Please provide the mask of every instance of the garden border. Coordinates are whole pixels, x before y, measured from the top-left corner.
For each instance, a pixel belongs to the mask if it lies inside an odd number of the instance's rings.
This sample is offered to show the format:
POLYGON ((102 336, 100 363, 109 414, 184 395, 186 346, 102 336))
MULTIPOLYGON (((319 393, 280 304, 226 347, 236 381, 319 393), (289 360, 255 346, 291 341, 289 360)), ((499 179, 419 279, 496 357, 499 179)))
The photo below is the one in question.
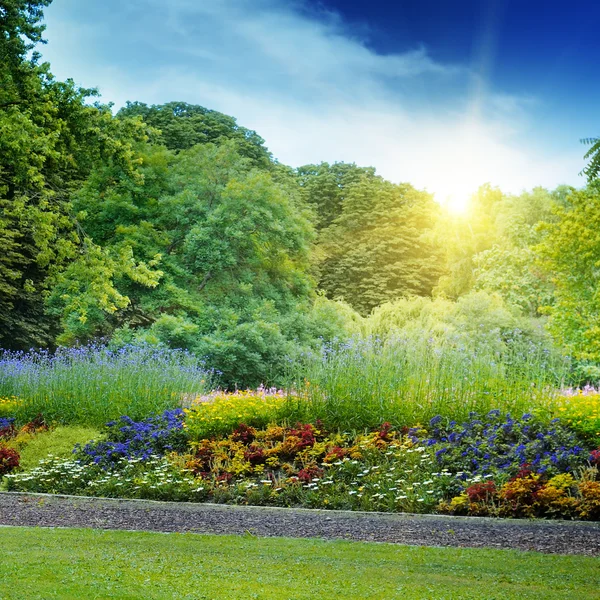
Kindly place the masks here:
POLYGON ((600 556, 600 522, 501 519, 497 518, 333 510, 156 501, 149 500, 102 498, 20 492, 0 492, 0 526, 77 527, 137 531, 177 532, 268 537, 317 538, 396 543, 410 545, 510 549, 549 553, 600 556))

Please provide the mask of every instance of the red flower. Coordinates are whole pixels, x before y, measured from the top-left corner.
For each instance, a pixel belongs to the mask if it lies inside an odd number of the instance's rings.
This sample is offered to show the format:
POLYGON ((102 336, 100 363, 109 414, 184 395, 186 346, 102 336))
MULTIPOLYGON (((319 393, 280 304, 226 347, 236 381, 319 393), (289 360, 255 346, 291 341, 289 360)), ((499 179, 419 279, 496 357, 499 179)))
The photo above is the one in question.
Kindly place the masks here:
POLYGON ((392 437, 393 433, 393 428, 390 422, 384 422, 380 427, 377 433, 378 433, 380 439, 386 441, 390 441, 392 437))
POLYGON ((331 449, 324 458, 324 462, 330 462, 344 458, 349 453, 349 449, 336 446, 331 449))
POLYGON ((261 464, 265 462, 266 458, 264 450, 259 447, 253 446, 255 445, 250 445, 248 449, 244 454, 245 459, 253 465, 257 465, 261 464))
POLYGON ((494 481, 490 480, 485 482, 475 484, 471 486, 466 489, 466 493, 469 498, 471 502, 487 501, 495 495, 496 491, 496 487, 494 481))
POLYGON ((254 428, 243 423, 240 423, 238 427, 233 431, 232 435, 232 439, 235 441, 241 442, 245 444, 249 444, 255 439, 256 431, 254 428))
POLYGON ((19 466, 20 458, 19 453, 15 450, 4 445, 0 445, 0 476, 8 473, 19 466))
POLYGON ((301 425, 299 422, 296 429, 292 429, 289 431, 289 435, 299 438, 299 441, 296 447, 298 452, 299 451, 305 448, 314 446, 316 440, 314 427, 310 424, 301 425))
POLYGON ((323 470, 315 466, 309 466, 299 471, 297 476, 299 480, 305 483, 309 483, 313 478, 320 478, 324 474, 323 470))

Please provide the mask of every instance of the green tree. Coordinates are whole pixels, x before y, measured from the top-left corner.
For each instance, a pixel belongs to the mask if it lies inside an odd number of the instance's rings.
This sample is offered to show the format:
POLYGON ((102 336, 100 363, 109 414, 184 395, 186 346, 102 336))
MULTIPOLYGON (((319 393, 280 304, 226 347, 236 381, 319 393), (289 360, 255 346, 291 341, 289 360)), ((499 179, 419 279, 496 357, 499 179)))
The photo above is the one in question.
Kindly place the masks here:
POLYGON ((297 179, 302 191, 305 202, 311 207, 315 216, 315 226, 318 231, 331 225, 334 220, 341 215, 345 198, 349 188, 364 178, 371 180, 376 177, 374 167, 359 167, 353 163, 340 163, 329 164, 325 162, 316 165, 306 165, 296 169, 297 179))
POLYGON ((249 159, 255 167, 266 168, 270 166, 272 159, 271 155, 264 145, 264 140, 255 132, 237 124, 235 118, 207 108, 182 102, 170 102, 165 104, 149 106, 140 102, 127 102, 126 106, 119 111, 118 116, 122 118, 141 117, 145 123, 158 131, 156 141, 175 151, 187 150, 198 144, 220 143, 226 140, 235 140, 239 154, 249 159))
POLYGON ((555 209, 556 221, 543 226, 544 239, 537 247, 542 265, 551 276, 555 289, 555 304, 547 308, 550 330, 574 357, 583 361, 600 361, 600 184, 596 182, 579 191, 573 190, 563 206, 557 205, 555 209))
POLYGON ((445 264, 445 269, 436 287, 436 293, 455 300, 473 289, 475 268, 474 257, 479 253, 489 249, 493 246, 497 238, 495 223, 497 210, 503 198, 502 191, 487 184, 482 186, 470 199, 469 209, 465 215, 452 215, 448 213, 438 221, 438 226, 436 231, 438 243, 444 247, 446 255, 445 264))
POLYGON ((510 305, 517 306, 526 314, 533 317, 540 316, 540 307, 549 306, 553 301, 553 286, 547 274, 540 267, 533 247, 541 241, 540 223, 554 221, 553 208, 562 196, 564 190, 560 189, 552 193, 538 186, 530 192, 524 192, 519 195, 504 195, 496 207, 493 230, 494 246, 473 255, 473 289, 497 293, 510 305))
POLYGON ((86 340, 101 335, 115 335, 122 341, 140 339, 185 347, 202 355, 232 384, 259 383, 271 375, 283 355, 291 351, 291 339, 303 335, 291 315, 300 322, 309 309, 314 285, 307 273, 313 228, 284 187, 269 172, 255 168, 251 159, 241 155, 234 139, 217 144, 200 144, 175 153, 161 146, 147 146, 140 150, 140 164, 137 173, 128 173, 106 163, 94 171, 80 191, 74 195, 73 207, 94 249, 71 264, 50 297, 51 308, 61 319, 63 330, 61 341, 86 340))
POLYGON ((42 10, 50 2, 9 0, 0 7, 0 212, 0 240, 4 250, 0 255, 0 346, 11 348, 22 348, 50 343, 54 335, 54 323, 44 315, 44 299, 54 279, 81 250, 82 234, 71 214, 70 195, 85 179, 96 163, 111 162, 126 170, 134 169, 130 139, 143 135, 139 124, 132 121, 116 122, 107 107, 86 105, 85 101, 94 91, 77 88, 72 81, 58 82, 52 77, 47 64, 40 64, 38 53, 31 52, 43 33, 42 10))
POLYGON ((417 191, 408 184, 395 185, 365 171, 354 183, 346 187, 340 213, 321 233, 319 243, 322 260, 319 265, 319 287, 331 298, 341 298, 365 316, 375 307, 385 302, 407 295, 430 295, 441 274, 441 252, 431 236, 438 214, 438 208, 429 194, 417 191))
POLYGON ((600 138, 588 138, 581 141, 590 147, 584 156, 585 159, 589 159, 589 162, 583 170, 582 173, 586 175, 589 183, 598 178, 600 174, 600 138))

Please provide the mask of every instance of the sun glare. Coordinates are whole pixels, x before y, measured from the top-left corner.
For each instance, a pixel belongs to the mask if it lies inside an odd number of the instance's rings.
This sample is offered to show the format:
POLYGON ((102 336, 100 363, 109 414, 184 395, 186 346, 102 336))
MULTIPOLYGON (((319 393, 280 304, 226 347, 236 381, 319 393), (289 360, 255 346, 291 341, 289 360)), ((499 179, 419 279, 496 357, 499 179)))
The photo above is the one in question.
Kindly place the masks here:
POLYGON ((453 213, 458 214, 464 213, 468 210, 471 196, 477 191, 480 186, 489 181, 495 161, 491 158, 489 139, 480 128, 471 124, 463 129, 455 139, 443 149, 443 158, 437 160, 438 164, 434 168, 435 176, 428 188, 434 195, 436 201, 453 213))

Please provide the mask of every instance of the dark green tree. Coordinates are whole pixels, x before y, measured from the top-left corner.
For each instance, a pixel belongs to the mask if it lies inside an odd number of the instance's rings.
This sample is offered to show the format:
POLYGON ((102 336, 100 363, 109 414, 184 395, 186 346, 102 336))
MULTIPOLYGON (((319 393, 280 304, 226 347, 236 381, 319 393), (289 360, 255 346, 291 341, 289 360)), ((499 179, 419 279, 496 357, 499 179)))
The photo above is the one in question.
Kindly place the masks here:
POLYGON ((182 102, 171 102, 161 105, 149 105, 139 102, 127 102, 126 106, 119 111, 118 116, 122 118, 139 117, 158 132, 156 140, 175 151, 187 150, 198 144, 219 143, 228 140, 235 140, 239 154, 251 160, 254 166, 265 168, 270 167, 272 156, 264 145, 264 140, 255 132, 237 124, 235 118, 207 108, 182 102))
POLYGON ((305 202, 312 209, 317 230, 323 229, 331 225, 334 220, 341 215, 344 202, 348 190, 352 185, 357 183, 363 178, 372 179, 376 177, 374 167, 359 167, 353 163, 340 163, 329 164, 324 162, 317 165, 307 165, 300 167, 296 170, 297 178, 302 191, 305 202))
POLYGON ((85 101, 94 91, 77 88, 72 81, 58 82, 52 77, 47 64, 40 63, 39 54, 31 52, 43 34, 42 11, 49 1, 3 1, 0 7, 0 239, 3 251, 0 255, 0 347, 21 348, 50 343, 54 335, 54 322, 44 316, 44 299, 55 277, 81 251, 82 233, 72 215, 70 202, 71 194, 85 179, 94 165, 100 162, 111 162, 126 170, 134 169, 130 140, 138 128, 138 138, 142 135, 141 125, 131 121, 116 122, 107 107, 86 105, 85 101))

